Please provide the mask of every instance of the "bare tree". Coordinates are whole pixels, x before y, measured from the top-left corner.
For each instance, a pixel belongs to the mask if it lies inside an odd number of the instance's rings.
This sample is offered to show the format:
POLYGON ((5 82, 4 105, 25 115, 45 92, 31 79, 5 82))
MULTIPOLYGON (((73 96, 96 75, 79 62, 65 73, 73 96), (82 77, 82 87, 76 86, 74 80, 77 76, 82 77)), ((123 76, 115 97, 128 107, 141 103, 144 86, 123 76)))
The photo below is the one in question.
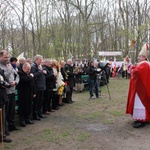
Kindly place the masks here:
POLYGON ((98 57, 98 51, 123 51, 123 57, 129 54, 132 57, 133 63, 136 59, 140 49, 144 42, 149 42, 150 38, 150 27, 149 23, 150 7, 150 2, 147 0, 139 1, 141 0, 107 0, 103 1, 91 0, 38 0, 31 1, 27 0, 22 0, 18 3, 12 0, 1 0, 0 3, 1 8, 0 11, 0 48, 8 48, 12 49, 12 54, 15 55, 25 52, 25 55, 31 57, 39 53, 46 57, 64 58, 66 59, 72 54, 74 58, 89 58, 98 57), (131 50, 130 45, 130 41, 133 39, 137 40, 135 45, 131 50))

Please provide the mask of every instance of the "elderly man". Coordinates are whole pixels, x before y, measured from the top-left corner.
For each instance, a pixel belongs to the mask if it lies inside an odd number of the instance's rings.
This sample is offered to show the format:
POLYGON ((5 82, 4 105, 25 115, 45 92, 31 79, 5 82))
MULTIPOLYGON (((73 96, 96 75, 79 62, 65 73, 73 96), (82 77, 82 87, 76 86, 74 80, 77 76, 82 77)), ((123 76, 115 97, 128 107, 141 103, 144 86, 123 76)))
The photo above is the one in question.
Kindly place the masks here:
POLYGON ((52 108, 51 104, 54 93, 53 89, 56 88, 56 84, 55 86, 56 80, 56 76, 54 74, 53 70, 51 66, 52 64, 52 60, 48 59, 45 59, 44 61, 43 70, 44 70, 48 73, 45 75, 46 79, 46 90, 44 92, 44 99, 43 112, 44 114, 49 115, 51 111, 52 112, 53 111, 52 108))
POLYGON ((24 63, 22 67, 22 71, 20 71, 18 72, 20 79, 18 86, 18 100, 19 98, 18 103, 19 108, 18 110, 20 126, 25 127, 27 123, 28 124, 32 124, 34 123, 30 120, 29 116, 30 117, 32 105, 33 96, 35 96, 34 93, 35 95, 34 86, 34 81, 33 77, 35 76, 31 73, 30 74, 31 67, 29 63, 24 63))
MULTIPOLYGON (((0 107, 2 110, 3 115, 2 116, 3 133, 4 138, 4 142, 11 142, 12 140, 8 138, 6 138, 6 109, 5 111, 6 107, 6 102, 8 105, 9 101, 8 96, 6 92, 6 84, 7 83, 8 86, 9 84, 9 87, 16 85, 15 84, 13 81, 11 82, 8 80, 10 79, 5 77, 8 76, 6 77, 10 76, 11 72, 7 67, 7 66, 6 62, 7 63, 9 59, 9 55, 7 51, 3 50, 1 50, 0 53, 0 77, 1 75, 0 80, 1 80, 0 84, 1 82, 0 87, 0 107), (8 83, 6 82, 9 82, 10 82, 10 84, 8 83), (5 84, 3 84, 4 82, 5 84)), ((2 137, 0 135, 0 141, 2 141, 2 137)), ((13 121, 12 123, 14 123, 13 121)))
POLYGON ((131 114, 134 120, 133 127, 136 128, 144 127, 145 126, 145 122, 150 121, 150 92, 149 88, 150 84, 150 65, 147 59, 149 53, 148 50, 148 45, 146 44, 144 44, 138 57, 138 61, 137 65, 132 68, 130 82, 129 90, 128 95, 128 99, 126 112, 127 114, 131 114))
POLYGON ((15 110, 15 104, 16 106, 15 99, 15 90, 17 83, 18 85, 19 80, 19 76, 17 72, 8 61, 9 61, 9 55, 7 51, 6 50, 2 50, 4 51, 1 51, 0 64, 0 69, 1 67, 4 71, 4 73, 7 78, 7 79, 11 86, 9 89, 6 89, 9 100, 6 104, 6 116, 8 124, 8 127, 9 131, 18 130, 15 125, 14 123, 15 121, 14 122, 15 110))
POLYGON ((68 58, 67 63, 64 68, 65 72, 67 75, 67 81, 70 88, 70 91, 66 93, 66 103, 73 103, 74 101, 72 99, 73 88, 75 85, 75 75, 76 75, 73 70, 73 63, 71 59, 69 59, 68 58))
POLYGON ((41 65, 42 60, 43 62, 43 57, 41 55, 37 55, 34 57, 34 61, 31 66, 31 72, 34 76, 34 81, 35 85, 36 95, 33 100, 33 119, 36 120, 42 120, 39 118, 47 118, 43 115, 42 115, 43 99, 43 95, 45 88, 46 90, 45 79, 45 75, 43 74, 47 74, 46 73, 45 69, 44 71, 41 65))
POLYGON ((27 62, 31 65, 32 65, 32 59, 31 58, 27 58, 26 61, 27 62))
POLYGON ((21 72, 23 64, 26 62, 26 58, 25 57, 21 57, 19 60, 19 65, 17 67, 19 72, 20 70, 21 72))

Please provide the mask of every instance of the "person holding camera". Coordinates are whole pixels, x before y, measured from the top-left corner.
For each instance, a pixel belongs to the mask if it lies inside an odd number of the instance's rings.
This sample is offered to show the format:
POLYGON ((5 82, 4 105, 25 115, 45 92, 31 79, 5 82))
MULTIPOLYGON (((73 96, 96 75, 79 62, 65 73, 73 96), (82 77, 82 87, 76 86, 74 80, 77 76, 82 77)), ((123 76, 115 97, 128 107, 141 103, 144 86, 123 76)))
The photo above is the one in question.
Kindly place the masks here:
MULTIPOLYGON (((4 73, 8 81, 11 86, 8 90, 7 88, 6 90, 8 97, 9 101, 6 104, 6 117, 8 125, 8 129, 9 131, 18 130, 15 125, 15 108, 16 104, 15 97, 15 93, 16 85, 18 84, 19 80, 19 76, 16 70, 14 69, 9 61, 9 54, 6 50, 2 50, 0 53, 0 66, 4 71, 4 73)), ((9 135, 8 131, 7 132, 9 135)))
POLYGON ((89 87, 90 99, 93 99, 94 97, 94 89, 95 91, 96 98, 99 98, 99 84, 97 75, 101 72, 99 71, 97 71, 97 67, 95 67, 95 62, 93 61, 91 61, 90 64, 88 71, 89 77, 89 87))
MULTIPOLYGON (((4 141, 5 142, 12 142, 12 140, 6 137, 6 103, 9 101, 8 96, 6 92, 6 89, 11 87, 11 85, 9 84, 5 74, 4 75, 4 71, 0 66, 0 108, 2 111, 2 116, 1 120, 2 118, 2 123, 1 125, 3 130, 1 131, 0 132, 1 132, 0 137, 0 142, 4 141)), ((3 56, 3 51, 0 51, 0 62, 1 64, 1 59, 3 56)), ((4 55, 5 60, 6 59, 8 58, 7 55, 4 55)))

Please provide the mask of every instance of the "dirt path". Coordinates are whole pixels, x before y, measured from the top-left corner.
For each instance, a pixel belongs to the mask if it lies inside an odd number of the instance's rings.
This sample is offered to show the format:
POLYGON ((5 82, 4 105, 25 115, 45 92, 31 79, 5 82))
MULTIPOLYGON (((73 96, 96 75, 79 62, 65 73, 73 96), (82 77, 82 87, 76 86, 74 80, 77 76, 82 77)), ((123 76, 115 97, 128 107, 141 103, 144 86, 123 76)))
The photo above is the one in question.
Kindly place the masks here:
POLYGON ((42 119, 42 121, 35 121, 35 125, 30 125, 18 131, 11 132, 10 138, 12 138, 13 142, 9 144, 5 144, 5 149, 16 150, 149 150, 150 146, 149 142, 150 140, 150 126, 148 123, 145 128, 137 129, 132 128, 132 120, 130 116, 125 114, 126 100, 127 96, 128 84, 129 80, 125 80, 111 80, 109 85, 109 89, 111 94, 111 100, 109 100, 108 92, 106 86, 101 89, 102 93, 100 99, 88 100, 89 94, 87 91, 80 93, 74 93, 74 99, 76 102, 72 104, 67 104, 59 110, 53 113, 45 119, 42 119))

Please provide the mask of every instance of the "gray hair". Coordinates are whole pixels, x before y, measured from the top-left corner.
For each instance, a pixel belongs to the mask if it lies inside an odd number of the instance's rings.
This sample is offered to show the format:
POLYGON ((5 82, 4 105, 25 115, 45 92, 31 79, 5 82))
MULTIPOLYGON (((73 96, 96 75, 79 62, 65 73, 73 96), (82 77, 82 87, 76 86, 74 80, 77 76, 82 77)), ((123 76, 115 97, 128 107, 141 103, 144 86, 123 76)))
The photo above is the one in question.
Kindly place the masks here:
POLYGON ((34 57, 34 61, 35 61, 40 58, 43 58, 43 56, 38 54, 34 57))
POLYGON ((22 67, 24 68, 28 66, 32 66, 27 62, 25 62, 22 67))
POLYGON ((19 60, 19 63, 23 62, 21 61, 26 61, 26 58, 25 57, 21 57, 19 60))
POLYGON ((29 62, 27 61, 32 61, 32 58, 27 58, 26 61, 29 62))
POLYGON ((68 59, 67 62, 67 63, 72 62, 72 59, 68 59))
POLYGON ((48 62, 53 61, 51 59, 47 58, 43 60, 45 61, 43 62, 48 62))

